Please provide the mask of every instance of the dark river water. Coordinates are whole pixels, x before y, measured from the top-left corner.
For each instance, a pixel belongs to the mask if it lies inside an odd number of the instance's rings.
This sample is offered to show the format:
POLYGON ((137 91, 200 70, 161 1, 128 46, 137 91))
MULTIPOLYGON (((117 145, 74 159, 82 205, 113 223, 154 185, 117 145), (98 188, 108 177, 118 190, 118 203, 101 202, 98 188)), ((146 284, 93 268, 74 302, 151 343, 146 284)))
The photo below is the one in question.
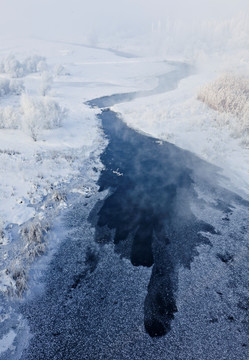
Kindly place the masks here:
POLYGON ((152 336, 158 336, 165 335, 170 328, 170 323, 177 310, 174 297, 174 291, 177 287, 176 272, 181 265, 189 268, 196 251, 196 246, 209 241, 201 233, 201 231, 215 233, 214 228, 207 223, 198 220, 193 214, 190 207, 190 201, 199 201, 194 189, 195 181, 193 175, 194 169, 206 173, 209 166, 190 153, 180 149, 169 143, 159 143, 153 138, 141 134, 126 126, 122 120, 111 110, 105 109, 99 117, 102 121, 103 130, 109 141, 108 145, 101 157, 101 162, 106 166, 99 180, 100 191, 110 188, 110 194, 105 200, 97 215, 97 225, 96 239, 98 243, 114 242, 116 251, 123 257, 127 257, 134 266, 140 266, 153 267, 152 274, 148 287, 148 292, 144 304, 144 321, 146 331, 152 336), (115 231, 114 236, 110 235, 113 228, 115 231))
MULTIPOLYGON (((93 223, 96 227, 96 242, 101 243, 113 242, 117 253, 129 259, 134 266, 153 267, 146 297, 144 301, 144 326, 148 334, 152 337, 165 335, 170 329, 171 322, 177 309, 174 294, 177 288, 177 271, 182 266, 189 268, 194 257, 197 253, 196 249, 198 245, 208 243, 208 239, 203 233, 209 233, 216 234, 215 229, 206 222, 198 220, 191 210, 191 203, 200 201, 194 187, 202 185, 208 187, 215 186, 215 177, 218 169, 203 161, 193 154, 165 141, 158 141, 154 138, 138 132, 128 127, 117 114, 107 107, 120 102, 129 101, 137 97, 147 96, 174 89, 181 78, 188 76, 193 70, 186 64, 179 63, 175 70, 159 77, 158 85, 154 90, 125 94, 119 94, 92 100, 88 104, 93 107, 104 108, 99 116, 104 133, 110 143, 100 157, 105 168, 102 172, 98 183, 101 191, 109 189, 109 194, 102 205, 97 204, 98 213, 94 212, 93 223)), ((229 200, 219 204, 225 211, 229 211, 229 200)), ((232 195, 225 192, 224 199, 230 199, 232 195)))
POLYGON ((106 96, 99 98, 97 98, 87 102, 88 105, 92 107, 99 107, 97 108, 109 107, 118 103, 130 101, 136 98, 149 96, 162 93, 176 89, 180 80, 194 73, 194 69, 191 65, 184 63, 169 61, 165 61, 165 64, 172 66, 173 70, 165 74, 159 75, 157 77, 157 85, 154 89, 141 91, 137 91, 126 93, 115 94, 110 96, 106 96))

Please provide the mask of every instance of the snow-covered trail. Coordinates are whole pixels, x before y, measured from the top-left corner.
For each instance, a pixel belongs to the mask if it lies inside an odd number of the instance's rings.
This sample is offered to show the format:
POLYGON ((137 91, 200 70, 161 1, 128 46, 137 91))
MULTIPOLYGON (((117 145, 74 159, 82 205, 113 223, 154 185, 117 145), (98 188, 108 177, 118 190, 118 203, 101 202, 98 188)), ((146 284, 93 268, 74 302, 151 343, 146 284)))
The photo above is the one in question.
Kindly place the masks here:
MULTIPOLYGON (((248 266, 246 255, 246 237, 249 226, 248 219, 248 204, 238 196, 218 186, 218 169, 199 159, 194 155, 168 143, 162 142, 131 130, 112 111, 105 109, 100 116, 104 132, 110 142, 100 159, 106 168, 99 180, 101 190, 109 189, 109 194, 105 191, 96 194, 82 202, 75 202, 65 217, 66 226, 71 230, 47 270, 45 292, 24 303, 21 308, 24 317, 28 319, 32 337, 28 349, 22 354, 22 359, 186 359, 246 359, 248 353, 245 323, 247 300, 245 288, 247 279, 248 266)), ((118 100, 115 96, 93 101, 92 105, 108 106, 118 100)), ((134 98, 126 94, 123 100, 134 98)))

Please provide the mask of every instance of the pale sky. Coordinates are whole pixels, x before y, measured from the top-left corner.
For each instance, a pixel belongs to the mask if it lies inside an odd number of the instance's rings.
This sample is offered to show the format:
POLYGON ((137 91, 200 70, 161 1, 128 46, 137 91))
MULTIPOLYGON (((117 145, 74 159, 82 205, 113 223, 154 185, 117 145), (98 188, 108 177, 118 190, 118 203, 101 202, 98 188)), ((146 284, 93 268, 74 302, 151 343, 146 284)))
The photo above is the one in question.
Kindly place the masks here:
POLYGON ((142 31, 146 28, 150 28, 152 21, 159 20, 163 21, 167 18, 191 22, 199 19, 228 18, 238 13, 249 13, 249 0, 0 0, 0 14, 1 12, 0 31, 0 35, 24 35, 55 38, 72 37, 79 38, 80 34, 87 33, 94 31, 98 34, 108 34, 119 31, 134 33, 142 31))

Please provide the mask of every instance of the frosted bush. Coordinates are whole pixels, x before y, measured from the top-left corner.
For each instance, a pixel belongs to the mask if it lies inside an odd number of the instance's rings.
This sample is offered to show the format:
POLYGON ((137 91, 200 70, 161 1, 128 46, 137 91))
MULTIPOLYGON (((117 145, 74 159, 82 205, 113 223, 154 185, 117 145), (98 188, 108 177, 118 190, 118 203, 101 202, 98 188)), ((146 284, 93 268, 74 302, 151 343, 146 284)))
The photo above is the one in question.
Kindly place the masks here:
POLYGON ((46 249, 46 245, 45 236, 49 229, 49 225, 46 223, 37 220, 37 221, 33 220, 35 221, 23 228, 21 232, 23 240, 24 240, 25 244, 25 250, 27 258, 27 259, 32 261, 36 256, 40 256, 44 253, 46 249))
POLYGON ((28 74, 47 70, 47 65, 44 57, 43 57, 36 55, 28 57, 22 61, 17 60, 15 56, 15 55, 12 54, 8 56, 1 62, 0 67, 0 72, 8 74, 13 77, 22 77, 28 74))
POLYGON ((48 66, 46 62, 45 57, 44 59, 39 61, 37 64, 36 68, 36 72, 42 73, 43 72, 48 70, 48 66))
POLYGON ((8 93, 18 95, 22 94, 25 88, 24 89, 24 85, 23 81, 14 79, 10 80, 9 84, 9 88, 10 92, 8 93))
POLYGON ((42 80, 40 90, 42 96, 48 95, 48 94, 51 89, 53 81, 53 78, 51 74, 47 71, 46 71, 42 73, 42 80))
MULTIPOLYGON (((0 108, 0 128, 13 129, 18 128, 20 123, 19 119, 18 110, 18 109, 11 106, 8 106, 0 108)), ((20 95, 24 90, 24 86, 22 81, 18 80, 12 80, 1 78, 0 79, 0 96, 5 96, 13 94, 16 95, 20 95)))
POLYGON ((12 264, 12 266, 8 270, 15 284, 14 289, 10 289, 13 291, 14 290, 16 291, 14 291, 17 296, 21 297, 24 292, 27 288, 27 284, 28 276, 23 265, 18 261, 12 264))
POLYGON ((8 55, 2 62, 0 68, 2 73, 6 73, 9 74, 14 77, 20 77, 24 76, 24 70, 22 64, 18 61, 14 55, 8 55))
POLYGON ((7 79, 0 79, 0 96, 3 96, 9 94, 10 90, 9 85, 10 81, 7 79))
POLYGON ((3 78, 0 78, 0 96, 4 96, 12 94, 19 95, 23 92, 24 88, 23 82, 18 80, 11 80, 3 78))
MULTIPOLYGON (((235 116, 237 120, 235 126, 234 131, 239 135, 245 132, 249 134, 249 77, 228 73, 220 76, 220 77, 204 86, 200 89, 198 95, 197 99, 207 104, 211 108, 221 113, 235 116)), ((223 117, 223 122, 228 121, 228 116, 227 118, 223 117)))
POLYGON ((19 118, 18 111, 14 108, 11 106, 7 106, 3 108, 0 108, 0 129, 14 129, 18 128, 20 123, 19 118))
POLYGON ((237 76, 233 74, 223 74, 217 79, 213 81, 201 88, 198 94, 198 99, 202 101, 215 110, 221 112, 225 112, 230 113, 239 117, 243 112, 244 107, 249 100, 249 78, 247 77, 237 76))
POLYGON ((61 108, 59 104, 54 100, 46 96, 42 97, 33 97, 26 94, 22 94, 21 101, 21 106, 19 107, 8 106, 0 108, 0 129, 20 129, 28 134, 36 141, 40 132, 45 129, 53 129, 61 126, 62 122, 68 112, 65 109, 61 108))
POLYGON ((23 67, 25 68, 27 74, 32 73, 43 71, 46 71, 47 69, 47 65, 44 57, 38 56, 39 55, 34 55, 25 59, 23 63, 23 67))
POLYGON ((61 108, 57 102, 47 97, 39 98, 32 97, 27 95, 28 94, 23 94, 21 99, 22 119, 22 129, 30 134, 36 142, 39 132, 43 129, 52 129, 61 126, 66 114, 66 110, 61 108))

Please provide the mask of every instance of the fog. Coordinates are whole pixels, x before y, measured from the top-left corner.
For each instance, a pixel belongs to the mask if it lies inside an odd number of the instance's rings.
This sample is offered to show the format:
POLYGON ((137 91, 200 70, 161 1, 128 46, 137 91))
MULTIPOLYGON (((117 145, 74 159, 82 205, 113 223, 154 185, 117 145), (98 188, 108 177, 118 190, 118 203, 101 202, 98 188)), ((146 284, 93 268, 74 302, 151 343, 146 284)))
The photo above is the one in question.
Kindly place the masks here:
POLYGON ((205 20, 222 19, 228 18, 239 13, 248 14, 249 10, 249 0, 174 0, 124 0, 30 0, 0 0, 1 21, 0 22, 0 34, 3 36, 29 36, 56 39, 83 39, 85 35, 93 33, 100 37, 110 36, 115 33, 126 34, 130 36, 151 31, 153 27, 152 23, 163 23, 170 19, 170 21, 181 21, 187 24, 190 24, 197 19, 205 20))

